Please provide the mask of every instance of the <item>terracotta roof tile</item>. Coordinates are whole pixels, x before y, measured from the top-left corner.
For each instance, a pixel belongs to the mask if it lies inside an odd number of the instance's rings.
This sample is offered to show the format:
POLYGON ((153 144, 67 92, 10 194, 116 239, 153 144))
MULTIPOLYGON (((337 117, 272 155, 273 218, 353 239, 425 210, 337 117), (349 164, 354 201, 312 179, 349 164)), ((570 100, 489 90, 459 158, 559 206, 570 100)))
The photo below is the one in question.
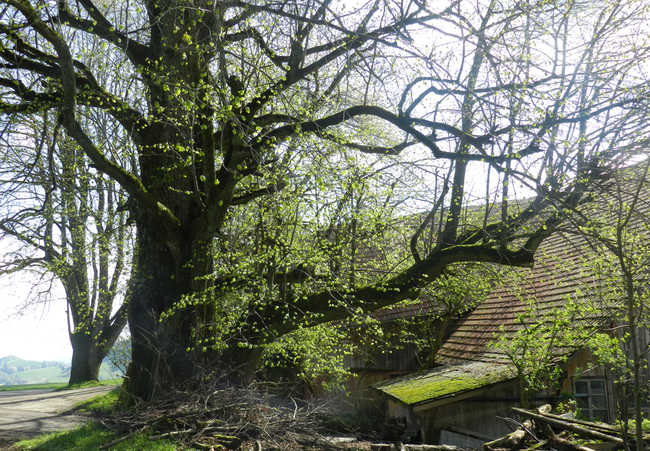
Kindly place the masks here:
MULTIPOLYGON (((502 287, 495 289, 487 299, 468 315, 449 328, 448 334, 438 354, 438 361, 447 364, 455 364, 467 361, 504 361, 504 356, 497 350, 489 347, 496 333, 500 333, 502 326, 507 336, 512 336, 524 326, 516 321, 526 310, 526 301, 534 301, 536 311, 542 316, 566 305, 570 300, 579 301, 588 297, 588 287, 599 282, 585 267, 584 259, 588 259, 587 245, 577 246, 575 238, 571 240, 561 234, 557 234, 548 239, 540 250, 534 268, 514 270, 519 277, 515 287, 502 287)), ((611 308, 576 319, 586 327, 596 327, 610 321, 613 313, 611 308)), ((570 352, 567 348, 558 348, 557 353, 570 352)))

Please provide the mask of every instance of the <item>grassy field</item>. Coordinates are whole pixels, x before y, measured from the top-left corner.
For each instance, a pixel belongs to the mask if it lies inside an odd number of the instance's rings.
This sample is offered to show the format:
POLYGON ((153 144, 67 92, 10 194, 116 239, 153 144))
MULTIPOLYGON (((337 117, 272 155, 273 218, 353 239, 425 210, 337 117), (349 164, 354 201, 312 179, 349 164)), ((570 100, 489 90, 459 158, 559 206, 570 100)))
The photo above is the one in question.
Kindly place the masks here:
MULTIPOLYGON (((20 367, 29 366, 33 368, 40 368, 43 362, 30 360, 21 359, 17 357, 13 356, 8 356, 1 359, 0 360, 3 366, 6 364, 6 366, 11 367, 11 366, 20 367)), ((56 362, 49 362, 52 363, 58 363, 56 362)))
POLYGON ((61 382, 56 383, 35 384, 23 385, 6 385, 0 386, 0 391, 28 390, 29 389, 51 389, 49 388, 55 389, 60 388, 67 387, 67 383, 61 382))
MULTIPOLYGON (((67 381, 65 382, 53 383, 39 384, 17 385, 0 386, 0 391, 28 390, 31 389, 69 389, 67 381)), ((71 388, 81 388, 98 385, 120 385, 123 381, 120 377, 119 379, 101 380, 103 381, 88 383, 77 386, 71 388)))
MULTIPOLYGON (((4 381, 12 385, 29 384, 38 384, 67 383, 69 376, 69 364, 51 361, 45 361, 41 362, 29 360, 21 359, 14 356, 8 356, 0 359, 0 371, 4 371, 10 379, 4 381), (8 368, 21 369, 20 371, 8 373, 8 368), (13 384, 13 380, 20 381, 19 383, 13 384)), ((108 365, 104 364, 101 366, 99 376, 100 380, 108 380, 117 379, 121 381, 121 372, 111 371, 108 365)), ((0 385, 0 389, 2 390, 5 385, 0 385)), ((0 384, 2 384, 2 378, 0 378, 0 384)))

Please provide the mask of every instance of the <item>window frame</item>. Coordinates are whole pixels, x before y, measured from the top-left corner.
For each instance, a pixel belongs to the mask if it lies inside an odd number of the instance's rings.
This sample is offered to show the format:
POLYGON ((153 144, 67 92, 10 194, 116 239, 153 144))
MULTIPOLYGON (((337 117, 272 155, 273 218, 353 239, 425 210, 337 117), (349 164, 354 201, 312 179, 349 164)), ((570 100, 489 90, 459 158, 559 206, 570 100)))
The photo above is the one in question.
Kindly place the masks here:
POLYGON ((580 410, 589 419, 597 418, 604 422, 608 422, 609 416, 609 405, 607 383, 607 379, 600 377, 594 377, 592 378, 582 378, 574 379, 573 384, 573 393, 576 400, 581 399, 586 400, 587 406, 576 405, 576 408, 580 410), (602 383, 603 393, 593 393, 592 382, 597 382, 602 383), (578 393, 575 386, 579 383, 586 383, 587 393, 578 393), (604 407, 594 406, 593 397, 601 397, 604 401, 604 407), (593 412, 604 412, 604 419, 599 415, 593 412))

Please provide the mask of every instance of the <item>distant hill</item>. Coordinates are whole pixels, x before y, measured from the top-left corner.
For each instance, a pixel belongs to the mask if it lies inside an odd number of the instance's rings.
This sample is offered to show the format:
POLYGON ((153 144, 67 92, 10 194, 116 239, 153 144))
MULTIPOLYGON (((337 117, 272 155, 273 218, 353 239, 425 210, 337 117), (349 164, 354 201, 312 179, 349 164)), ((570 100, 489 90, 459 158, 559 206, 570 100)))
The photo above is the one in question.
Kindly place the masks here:
MULTIPOLYGON (((12 385, 27 384, 44 383, 67 382, 69 378, 71 365, 68 363, 53 361, 42 361, 26 360, 12 355, 0 358, 0 385, 12 385)), ((103 364, 100 370, 99 380, 118 378, 122 376, 121 372, 115 370, 111 371, 111 365, 103 364)))

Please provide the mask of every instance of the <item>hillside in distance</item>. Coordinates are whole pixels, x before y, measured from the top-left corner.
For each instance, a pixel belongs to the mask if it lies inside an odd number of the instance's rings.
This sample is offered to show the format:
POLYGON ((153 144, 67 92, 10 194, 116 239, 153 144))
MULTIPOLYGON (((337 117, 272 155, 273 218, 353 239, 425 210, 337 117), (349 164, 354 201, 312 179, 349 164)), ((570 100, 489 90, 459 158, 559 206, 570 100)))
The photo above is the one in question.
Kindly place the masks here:
MULTIPOLYGON (((70 363, 66 362, 50 361, 38 361, 22 359, 13 355, 0 358, 0 386, 7 385, 39 384, 48 383, 68 382, 70 374, 70 363)), ((100 372, 99 379, 102 380, 118 378, 122 377, 122 372, 106 361, 102 365, 100 372)))

